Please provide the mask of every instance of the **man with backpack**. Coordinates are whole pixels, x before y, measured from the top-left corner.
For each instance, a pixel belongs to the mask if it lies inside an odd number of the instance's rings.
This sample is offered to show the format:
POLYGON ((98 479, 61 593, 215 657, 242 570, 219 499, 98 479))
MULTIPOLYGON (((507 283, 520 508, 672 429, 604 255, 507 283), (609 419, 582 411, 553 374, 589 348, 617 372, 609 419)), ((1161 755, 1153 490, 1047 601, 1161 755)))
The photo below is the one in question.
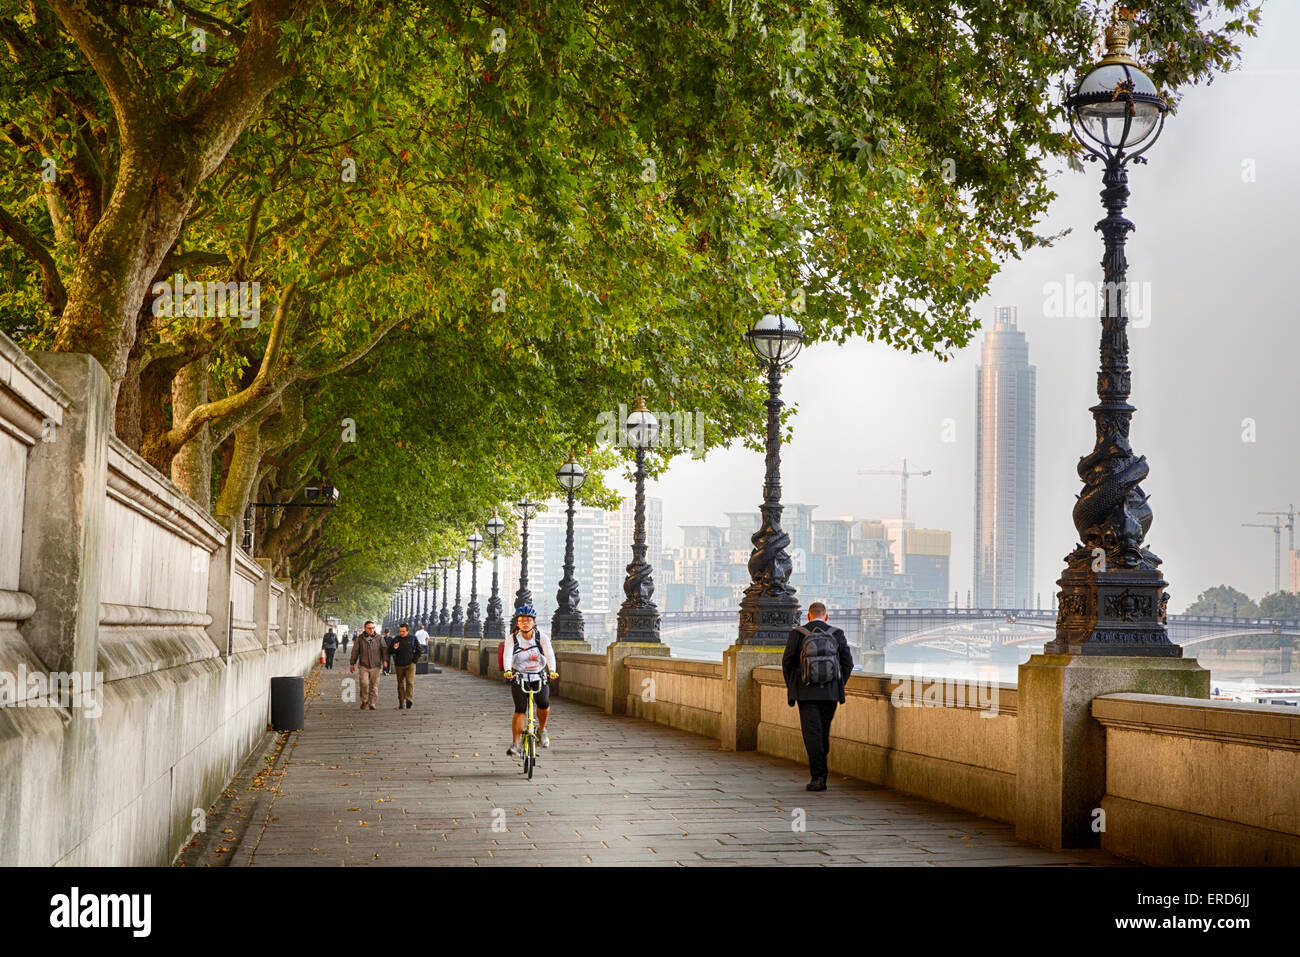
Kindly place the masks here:
POLYGON ((332 627, 324 634, 322 648, 325 658, 325 668, 332 669, 333 665, 333 660, 338 647, 338 638, 332 627))
POLYGON ((827 608, 823 602, 813 602, 809 607, 807 625, 794 628, 789 635, 782 663, 790 707, 798 706, 803 738, 809 761, 811 779, 806 789, 810 791, 825 791, 828 773, 827 757, 830 743, 830 727, 838 704, 845 703, 845 685, 853 669, 852 655, 842 630, 829 624, 827 608))

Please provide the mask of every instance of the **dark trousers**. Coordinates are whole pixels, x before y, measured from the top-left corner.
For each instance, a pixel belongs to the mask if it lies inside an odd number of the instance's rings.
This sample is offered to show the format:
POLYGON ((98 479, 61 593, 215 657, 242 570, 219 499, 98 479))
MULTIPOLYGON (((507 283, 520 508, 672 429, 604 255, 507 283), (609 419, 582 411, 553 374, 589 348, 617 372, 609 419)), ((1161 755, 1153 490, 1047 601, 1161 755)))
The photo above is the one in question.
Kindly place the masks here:
POLYGON ((325 667, 332 670, 333 664, 333 660, 335 655, 336 649, 324 649, 324 653, 326 658, 325 667))
POLYGON ((830 728, 838 703, 838 701, 798 701, 798 707, 803 738, 808 756, 811 778, 825 778, 828 774, 827 759, 830 743, 830 728))

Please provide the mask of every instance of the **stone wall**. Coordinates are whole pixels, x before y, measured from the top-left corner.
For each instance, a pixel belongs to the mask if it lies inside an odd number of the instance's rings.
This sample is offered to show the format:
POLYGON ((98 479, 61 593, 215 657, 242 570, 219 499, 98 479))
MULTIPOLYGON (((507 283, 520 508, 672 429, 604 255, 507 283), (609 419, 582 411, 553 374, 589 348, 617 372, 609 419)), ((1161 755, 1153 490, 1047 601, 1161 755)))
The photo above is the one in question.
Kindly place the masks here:
POLYGON ((324 624, 291 591, 233 545, 230 532, 110 434, 106 376, 85 356, 25 354, 0 334, 0 565, 0 765, 0 865, 166 865, 183 845, 268 725, 270 677, 307 673, 316 659, 324 624))
POLYGON ((713 738, 719 738, 722 707, 722 663, 658 657, 633 656, 624 659, 623 665, 628 670, 626 714, 713 738))
POLYGON ((1300 865, 1300 715, 1295 708, 1144 694, 1114 694, 1094 698, 1091 713, 1106 731, 1106 793, 1100 805, 1105 814, 1100 846, 1120 856, 1161 865, 1300 865))
MULTIPOLYGON (((833 723, 828 767, 834 773, 865 780, 999 820, 1014 823, 1016 804, 1017 691, 1014 685, 961 683, 951 680, 907 676, 903 682, 885 675, 857 673, 846 683, 846 703, 838 708, 833 723)), ((806 764, 797 708, 789 707, 784 679, 780 667, 767 666, 754 669, 761 696, 757 750, 806 764)))
POLYGON ((560 696, 603 708, 606 690, 606 655, 602 653, 574 653, 557 653, 557 672, 561 675, 555 686, 554 693, 560 696))

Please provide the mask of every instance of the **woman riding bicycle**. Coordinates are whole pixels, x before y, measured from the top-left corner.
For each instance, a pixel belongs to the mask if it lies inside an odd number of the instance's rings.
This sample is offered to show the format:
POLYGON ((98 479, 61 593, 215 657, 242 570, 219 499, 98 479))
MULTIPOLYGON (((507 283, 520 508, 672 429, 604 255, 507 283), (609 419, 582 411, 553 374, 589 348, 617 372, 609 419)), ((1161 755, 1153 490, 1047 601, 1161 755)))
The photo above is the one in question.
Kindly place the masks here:
MULTIPOLYGON (((505 652, 505 678, 510 681, 515 711, 512 720, 512 743, 506 752, 509 757, 519 757, 519 746, 524 726, 528 695, 519 681, 514 681, 516 674, 533 684, 547 672, 552 680, 558 677, 556 661, 550 641, 535 628, 535 609, 530 605, 523 605, 516 609, 515 618, 505 652)), ((542 680, 540 689, 534 692, 541 747, 549 748, 549 741, 546 726, 549 713, 549 686, 542 680)))

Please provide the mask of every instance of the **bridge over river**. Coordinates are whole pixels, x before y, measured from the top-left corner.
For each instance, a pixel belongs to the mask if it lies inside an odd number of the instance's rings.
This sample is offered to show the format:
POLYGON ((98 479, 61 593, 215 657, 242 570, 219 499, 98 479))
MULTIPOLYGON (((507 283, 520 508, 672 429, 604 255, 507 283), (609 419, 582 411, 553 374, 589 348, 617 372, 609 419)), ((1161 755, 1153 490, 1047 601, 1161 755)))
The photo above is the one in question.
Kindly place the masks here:
MULTIPOLYGON (((986 655, 1002 648, 1027 651, 1036 650, 1055 633, 1056 610, 1029 609, 933 608, 830 608, 829 620, 844 630, 851 646, 859 652, 897 651, 909 646, 922 646, 931 651, 963 657, 986 655)), ((1284 636, 1300 641, 1300 620, 1189 615, 1168 615, 1167 623, 1170 639, 1192 654, 1218 640, 1264 635, 1284 636)), ((661 628, 665 641, 671 642, 674 633, 708 624, 735 624, 737 611, 683 611, 663 613, 661 628)))

